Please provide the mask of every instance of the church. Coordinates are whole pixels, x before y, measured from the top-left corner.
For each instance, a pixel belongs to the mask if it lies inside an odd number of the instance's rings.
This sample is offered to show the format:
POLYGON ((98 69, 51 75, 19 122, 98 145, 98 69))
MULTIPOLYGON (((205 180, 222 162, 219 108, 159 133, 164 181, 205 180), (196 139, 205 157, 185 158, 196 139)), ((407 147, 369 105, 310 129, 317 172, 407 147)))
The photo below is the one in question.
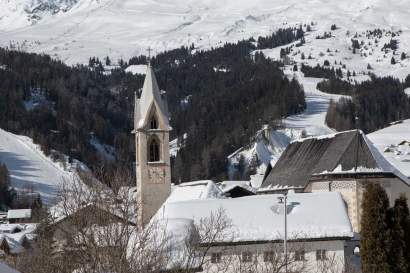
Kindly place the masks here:
MULTIPOLYGON (((335 257, 338 261, 338 269, 342 270, 348 260, 354 256, 353 250, 358 246, 342 193, 334 191, 299 192, 295 190, 289 190, 286 197, 288 202, 283 207, 283 193, 258 191, 254 189, 236 192, 228 191, 214 182, 209 180, 188 182, 177 185, 171 184, 171 175, 169 145, 169 134, 172 128, 170 127, 166 96, 160 89, 156 80, 153 67, 149 63, 140 98, 135 93, 134 130, 136 149, 137 227, 143 228, 153 221, 165 220, 167 224, 166 228, 169 233, 187 236, 188 230, 183 229, 189 226, 200 225, 202 220, 211 218, 218 211, 222 210, 232 224, 227 231, 232 236, 211 242, 201 242, 201 247, 205 250, 209 261, 207 269, 216 272, 219 264, 226 258, 239 260, 232 265, 242 264, 265 264, 274 251, 283 252, 283 238, 288 237, 288 247, 285 253, 294 259, 294 266, 305 265, 315 268, 328 257, 335 257), (287 223, 282 222, 287 217, 287 223)), ((238 272, 234 267, 227 272, 238 272)))

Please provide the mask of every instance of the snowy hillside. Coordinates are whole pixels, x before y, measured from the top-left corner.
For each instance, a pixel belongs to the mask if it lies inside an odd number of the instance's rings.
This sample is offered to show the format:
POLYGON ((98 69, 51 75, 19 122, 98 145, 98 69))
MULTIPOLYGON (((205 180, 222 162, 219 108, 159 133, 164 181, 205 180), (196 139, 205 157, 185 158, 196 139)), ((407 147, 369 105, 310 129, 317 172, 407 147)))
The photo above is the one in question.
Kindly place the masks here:
POLYGON ((43 154, 38 146, 34 144, 30 138, 23 136, 19 136, 0 129, 0 161, 6 165, 10 173, 11 181, 11 185, 18 190, 32 190, 41 194, 44 203, 48 204, 52 204, 60 184, 71 182, 74 176, 74 172, 63 166, 55 162, 43 154))
POLYGON ((292 66, 285 66, 284 73, 289 79, 296 78, 303 87, 305 92, 306 104, 306 109, 302 114, 290 116, 283 120, 283 126, 286 128, 277 130, 269 129, 269 136, 268 138, 262 130, 256 133, 255 141, 240 149, 228 157, 229 165, 228 169, 229 177, 233 180, 236 167, 241 159, 247 168, 251 167, 256 164, 257 174, 263 174, 269 163, 273 166, 277 161, 290 142, 306 136, 314 136, 332 133, 335 131, 325 124, 325 119, 330 100, 337 100, 342 97, 349 98, 345 96, 330 94, 319 91, 316 87, 317 83, 323 79, 304 77, 303 73, 292 71, 292 66))
POLYGON ((390 126, 367 135, 367 136, 392 165, 393 165, 405 175, 410 178, 410 120, 405 120, 405 121, 396 123, 391 125, 390 126))
POLYGON ((408 50, 410 43, 410 31, 408 21, 410 13, 410 2, 406 0, 367 0, 363 1, 311 0, 304 1, 294 0, 285 1, 275 0, 228 0, 224 1, 208 0, 138 0, 77 0, 48 0, 67 12, 57 12, 41 19, 35 24, 26 20, 28 13, 24 6, 33 1, 26 0, 10 1, 4 0, 0 2, 0 44, 9 45, 11 40, 16 47, 37 52, 46 52, 52 55, 59 56, 68 63, 87 62, 89 57, 93 55, 101 57, 109 55, 114 59, 122 57, 127 58, 133 55, 144 53, 149 45, 157 52, 193 43, 203 48, 220 45, 226 41, 235 41, 245 38, 271 34, 277 28, 301 24, 315 23, 305 45, 300 50, 313 57, 313 63, 319 55, 330 53, 335 55, 330 60, 336 59, 345 63, 352 70, 365 71, 369 62, 376 72, 400 74, 407 66, 407 61, 397 65, 391 70, 385 68, 390 66, 391 51, 384 59, 384 54, 371 54, 372 48, 378 53, 384 42, 390 38, 387 34, 379 40, 379 48, 369 45, 354 56, 350 53, 351 39, 357 34, 378 28, 388 31, 403 31, 398 38, 400 50, 408 50), (330 32, 331 24, 336 24, 337 28, 328 39, 314 39, 325 31, 330 32), (326 53, 328 47, 332 51, 326 53))
POLYGON ((57 15, 66 12, 79 1, 77 0, 2 0, 0 3, 0 27, 3 29, 16 29, 27 26, 35 24, 38 22, 54 15, 57 15))

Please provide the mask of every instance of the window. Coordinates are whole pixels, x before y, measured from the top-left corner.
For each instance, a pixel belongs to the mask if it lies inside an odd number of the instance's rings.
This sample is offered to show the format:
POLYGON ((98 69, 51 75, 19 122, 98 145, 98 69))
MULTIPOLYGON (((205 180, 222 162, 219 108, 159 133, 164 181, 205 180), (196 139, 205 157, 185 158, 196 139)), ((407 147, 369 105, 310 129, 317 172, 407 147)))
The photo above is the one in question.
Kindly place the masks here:
POLYGON ((300 251, 295 251, 295 260, 298 261, 304 261, 305 259, 305 251, 303 250, 298 250, 300 251))
POLYGON ((221 261, 221 255, 222 257, 221 253, 212 253, 211 256, 211 263, 216 264, 216 263, 220 263, 221 261))
POLYGON ((267 251, 269 252, 264 252, 264 262, 273 262, 274 260, 274 258, 275 256, 273 251, 267 251))
POLYGON ((320 249, 322 250, 316 250, 316 260, 326 260, 326 250, 320 249))
POLYGON ((150 122, 150 129, 158 129, 158 123, 156 118, 154 117, 156 116, 152 116, 150 122))
POLYGON ((149 161, 151 162, 155 162, 160 160, 159 153, 159 143, 157 139, 155 138, 153 138, 150 143, 149 146, 149 161))
POLYGON ((252 253, 250 252, 242 252, 242 262, 252 262, 252 253))

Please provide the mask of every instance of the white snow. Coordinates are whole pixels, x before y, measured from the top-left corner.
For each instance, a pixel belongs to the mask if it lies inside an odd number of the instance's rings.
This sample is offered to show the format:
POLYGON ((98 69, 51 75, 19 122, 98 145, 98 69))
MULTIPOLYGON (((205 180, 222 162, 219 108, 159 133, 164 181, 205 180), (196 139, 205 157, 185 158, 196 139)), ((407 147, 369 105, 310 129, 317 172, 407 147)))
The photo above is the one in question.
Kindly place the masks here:
POLYGON ((62 164, 55 162, 44 154, 38 145, 35 145, 29 137, 16 135, 0 129, 0 162, 6 164, 10 174, 11 182, 11 186, 19 190, 31 189, 36 192, 39 192, 45 204, 52 204, 59 186, 62 182, 69 182, 73 180, 74 174, 74 170, 66 170, 62 164))
POLYGON ((406 88, 404 91, 409 97, 410 95, 410 88, 406 88))
MULTIPOLYGON (((276 130, 273 129, 269 129, 269 135, 267 139, 263 130, 259 130, 256 134, 255 140, 246 146, 239 149, 230 155, 228 157, 228 163, 229 177, 232 179, 236 170, 235 167, 239 162, 242 156, 245 164, 248 168, 257 158, 259 164, 257 167, 257 174, 263 174, 269 164, 274 165, 277 161, 282 153, 293 139, 299 139, 302 133, 302 130, 285 128, 276 130)), ((260 184, 256 180, 260 181, 259 177, 255 177, 255 184, 260 184)))
MULTIPOLYGON (((244 241, 277 240, 283 238, 284 224, 283 205, 278 203, 278 197, 283 195, 275 195, 269 194, 244 197, 240 198, 195 200, 175 202, 167 202, 162 209, 160 209, 153 220, 164 219, 172 223, 172 219, 190 219, 197 223, 202 219, 210 218, 211 214, 215 215, 221 210, 226 214, 227 218, 232 224, 232 228, 226 231, 227 234, 233 234, 233 238, 229 236, 220 240, 225 241, 244 241)), ((288 239, 307 239, 337 237, 352 237, 353 233, 344 203, 340 193, 332 192, 324 193, 311 193, 289 194, 288 197, 287 215, 288 223, 288 239)))
POLYGON ((139 74, 141 75, 145 75, 147 70, 147 66, 145 65, 129 65, 125 70, 125 72, 128 72, 133 74, 134 75, 139 74))
POLYGON ((184 143, 186 140, 188 136, 187 133, 184 133, 182 139, 182 143, 178 143, 178 138, 172 140, 169 144, 169 152, 171 157, 176 157, 179 150, 183 147, 184 147, 184 143))
POLYGON ((317 83, 324 79, 316 78, 304 77, 303 73, 299 72, 293 72, 290 67, 287 67, 284 72, 290 78, 295 77, 303 87, 305 92, 306 106, 306 110, 301 114, 288 117, 284 121, 285 126, 289 128, 300 129, 304 129, 309 136, 315 136, 333 133, 334 131, 325 124, 325 119, 330 100, 338 101, 341 97, 350 98, 347 96, 329 94, 319 91, 316 87, 317 83))
MULTIPOLYGON (((44 52, 56 56, 69 63, 86 63, 91 55, 103 58, 108 55, 114 60, 121 58, 126 58, 146 52, 148 45, 154 49, 154 54, 164 50, 177 48, 183 45, 188 46, 195 42, 196 49, 200 49, 223 45, 224 41, 235 42, 244 38, 270 35, 275 29, 314 22, 313 31, 306 40, 306 44, 296 49, 305 52, 306 57, 310 54, 315 58, 308 62, 322 62, 326 57, 332 64, 335 59, 347 64, 347 69, 363 72, 367 72, 367 63, 371 64, 377 74, 390 74, 402 76, 408 73, 408 59, 393 66, 389 64, 392 52, 385 55, 380 49, 389 37, 381 38, 378 47, 374 45, 362 50, 353 56, 349 50, 350 39, 357 33, 378 28, 389 30, 404 30, 399 38, 400 42, 398 54, 403 50, 408 52, 410 41, 410 34, 407 21, 410 13, 410 3, 405 0, 370 0, 362 1, 348 0, 344 1, 330 0, 305 1, 295 0, 284 1, 278 0, 228 0, 224 1, 208 0, 138 0, 82 0, 75 4, 68 1, 48 0, 58 4, 65 12, 41 14, 41 18, 33 25, 27 18, 29 14, 24 10, 26 6, 33 6, 30 0, 0 1, 0 41, 2 45, 9 46, 11 42, 17 48, 38 52, 44 52), (332 38, 321 40, 314 39, 325 31, 330 32, 331 24, 336 24, 338 29, 332 32, 332 38), (328 47, 332 52, 327 52, 328 47)), ((293 58, 300 59, 300 53, 293 58)), ((398 61, 401 56, 395 56, 398 61)), ((357 77, 366 77, 361 74, 357 77)))
MULTIPOLYGON (((12 254, 16 254, 21 253, 24 249, 22 245, 25 239, 30 240, 34 239, 36 235, 35 234, 38 224, 32 223, 26 224, 0 224, 0 246, 2 241, 6 240, 12 254)), ((2 251, 0 248, 0 257, 3 255, 2 251)), ((4 272, 0 271, 2 273, 4 272)))
POLYGON ((396 168, 407 177, 410 177, 410 147, 408 143, 410 140, 410 118, 400 123, 395 124, 367 135, 367 137, 374 145, 377 149, 384 157, 388 162, 396 168))
POLYGON ((223 198, 223 193, 218 187, 212 180, 203 180, 201 181, 187 182, 172 187, 172 191, 171 194, 166 201, 166 203, 171 202, 192 200, 203 199, 223 198))
POLYGON ((225 193, 231 190, 236 187, 240 187, 245 189, 251 192, 256 192, 256 189, 252 187, 250 181, 235 181, 229 180, 227 181, 222 181, 219 186, 221 190, 225 193))

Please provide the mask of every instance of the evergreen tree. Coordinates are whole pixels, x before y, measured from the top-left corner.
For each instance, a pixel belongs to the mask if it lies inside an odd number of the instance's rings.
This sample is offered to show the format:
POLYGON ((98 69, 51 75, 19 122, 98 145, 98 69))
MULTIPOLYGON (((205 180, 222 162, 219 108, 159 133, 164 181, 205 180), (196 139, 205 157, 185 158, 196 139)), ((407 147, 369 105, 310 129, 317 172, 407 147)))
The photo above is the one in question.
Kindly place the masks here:
POLYGON ((10 206, 13 200, 13 191, 10 187, 10 179, 8 170, 5 164, 0 164, 0 209, 2 205, 10 206))
POLYGON ((391 58, 391 63, 392 65, 396 64, 396 61, 394 57, 391 58))
POLYGON ((390 238, 388 223, 388 215, 389 201, 386 192, 379 184, 369 183, 366 187, 363 198, 362 207, 361 232, 360 250, 361 258, 361 268, 363 273, 388 273, 390 272, 388 243, 390 238))
POLYGON ((391 234, 392 240, 390 240, 390 244, 391 244, 389 248, 394 255, 390 255, 390 259, 391 271, 395 273, 406 273, 410 272, 410 215, 406 197, 403 195, 398 199, 396 200, 394 206, 391 210, 391 234))
POLYGON ((111 64, 111 61, 109 57, 110 56, 106 56, 105 60, 105 64, 108 66, 112 65, 111 64))

